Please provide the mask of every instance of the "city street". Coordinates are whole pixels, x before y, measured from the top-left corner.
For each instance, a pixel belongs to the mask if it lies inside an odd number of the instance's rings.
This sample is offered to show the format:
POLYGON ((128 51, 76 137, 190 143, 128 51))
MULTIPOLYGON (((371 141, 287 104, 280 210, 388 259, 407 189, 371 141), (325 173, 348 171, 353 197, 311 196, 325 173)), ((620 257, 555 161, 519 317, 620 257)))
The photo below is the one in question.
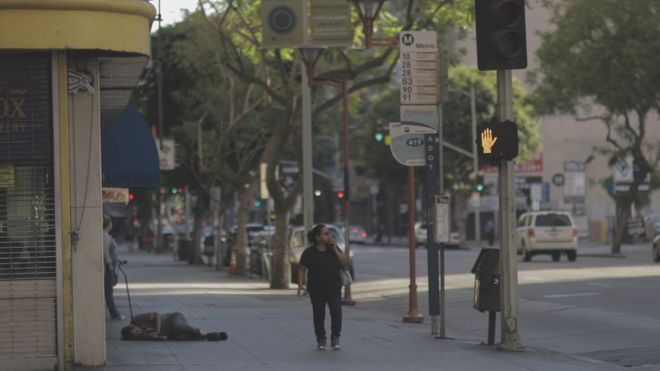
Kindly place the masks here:
MULTIPOLYGON (((225 331, 230 335, 227 342, 125 342, 119 340, 119 331, 128 321, 107 321, 108 354, 106 370, 247 370, 264 369, 287 370, 307 369, 404 370, 439 368, 445 370, 594 370, 623 369, 660 370, 660 323, 656 309, 660 303, 655 295, 660 279, 659 266, 651 261, 649 244, 624 245, 621 256, 611 257, 607 246, 582 244, 576 262, 552 262, 550 257, 539 256, 528 262, 519 262, 519 324, 521 340, 526 349, 523 353, 502 352, 486 345, 488 316, 471 308, 474 276, 469 272, 479 251, 477 247, 446 250, 446 323, 448 340, 432 338, 427 304, 426 249, 416 249, 419 308, 425 318, 423 324, 407 324, 400 320, 408 312, 408 250, 400 246, 369 246, 353 245, 357 280, 353 287, 353 297, 357 302, 356 307, 345 307, 341 353, 315 351, 309 300, 295 297, 295 290, 269 290, 267 283, 257 278, 235 278, 207 267, 173 261, 171 255, 123 254, 129 261, 127 268, 134 313, 149 311, 181 311, 196 326, 209 331, 225 331)), ((129 314, 124 285, 121 281, 114 290, 121 312, 129 314)))

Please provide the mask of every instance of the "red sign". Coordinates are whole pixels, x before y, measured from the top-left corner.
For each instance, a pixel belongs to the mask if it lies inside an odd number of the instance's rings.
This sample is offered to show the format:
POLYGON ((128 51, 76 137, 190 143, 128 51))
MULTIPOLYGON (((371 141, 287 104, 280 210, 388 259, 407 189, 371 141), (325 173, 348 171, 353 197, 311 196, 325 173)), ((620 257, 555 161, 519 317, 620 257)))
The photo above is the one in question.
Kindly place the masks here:
MULTIPOLYGON (((537 173, 543 171, 543 153, 536 153, 531 156, 531 158, 520 163, 515 163, 515 173, 537 173)), ((485 174, 495 174, 499 173, 498 168, 491 166, 484 167, 480 170, 485 174)))

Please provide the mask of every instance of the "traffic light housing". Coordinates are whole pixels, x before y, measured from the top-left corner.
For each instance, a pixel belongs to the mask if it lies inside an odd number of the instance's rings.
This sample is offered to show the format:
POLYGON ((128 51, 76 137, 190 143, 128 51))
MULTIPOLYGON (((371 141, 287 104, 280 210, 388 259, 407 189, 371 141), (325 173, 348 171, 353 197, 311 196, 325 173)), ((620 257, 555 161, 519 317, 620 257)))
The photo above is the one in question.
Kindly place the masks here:
POLYGON ((502 122, 495 120, 491 120, 480 124, 477 128, 477 136, 476 141, 478 154, 480 159, 496 161, 501 160, 512 160, 517 157, 519 145, 517 125, 513 122, 509 120, 502 122))
POLYGON ((475 10, 478 68, 483 71, 488 70, 498 70, 523 69, 527 67, 525 20, 525 0, 475 0, 475 10))

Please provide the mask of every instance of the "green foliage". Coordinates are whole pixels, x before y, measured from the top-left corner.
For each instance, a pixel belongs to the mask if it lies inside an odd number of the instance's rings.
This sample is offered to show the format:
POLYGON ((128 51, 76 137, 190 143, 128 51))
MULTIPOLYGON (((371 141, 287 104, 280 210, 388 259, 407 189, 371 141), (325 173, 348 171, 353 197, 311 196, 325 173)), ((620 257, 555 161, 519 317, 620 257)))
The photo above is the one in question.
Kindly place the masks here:
POLYGON ((657 105, 660 89, 657 83, 660 78, 660 71, 657 67, 656 57, 660 51, 660 40, 657 36, 660 32, 660 3, 654 0, 575 0, 564 2, 565 6, 556 6, 552 20, 557 29, 542 34, 542 44, 538 51, 540 70, 543 74, 543 84, 537 89, 538 107, 542 112, 561 111, 575 113, 581 100, 592 101, 605 107, 612 114, 623 114, 631 110, 646 110, 657 105))
MULTIPOLYGON (((449 100, 443 104, 444 140, 471 153, 473 140, 471 125, 470 100, 470 84, 475 86, 476 117, 477 123, 488 120, 495 114, 497 95, 495 74, 480 72, 473 68, 455 67, 450 70, 450 84, 449 100)), ((406 169, 394 160, 389 147, 380 142, 374 141, 372 136, 378 126, 399 121, 399 83, 391 83, 388 89, 373 93, 368 101, 363 102, 364 113, 360 115, 363 119, 353 140, 360 149, 357 157, 366 163, 369 176, 379 178, 383 181, 405 183, 406 169)), ((541 149, 538 119, 535 115, 524 90, 514 79, 514 120, 519 125, 520 148, 519 160, 524 160, 541 149)), ((472 190, 472 159, 449 149, 444 149, 444 163, 446 186, 456 192, 466 192, 472 190)))

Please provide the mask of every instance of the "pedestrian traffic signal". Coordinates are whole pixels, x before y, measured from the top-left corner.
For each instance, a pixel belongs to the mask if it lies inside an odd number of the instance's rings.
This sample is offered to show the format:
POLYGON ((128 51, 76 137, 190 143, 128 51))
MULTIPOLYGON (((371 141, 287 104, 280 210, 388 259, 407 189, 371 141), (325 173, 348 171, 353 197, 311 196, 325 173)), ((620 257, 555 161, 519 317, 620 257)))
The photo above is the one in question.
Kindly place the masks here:
POLYGON ((496 70, 523 69, 527 67, 525 20, 525 0, 475 0, 475 11, 478 66, 479 70, 496 70))
POLYGON ((477 136, 476 141, 478 154, 481 159, 486 160, 513 160, 518 154, 518 139, 517 126, 514 122, 507 120, 503 122, 496 120, 492 120, 481 124, 477 128, 477 136))

